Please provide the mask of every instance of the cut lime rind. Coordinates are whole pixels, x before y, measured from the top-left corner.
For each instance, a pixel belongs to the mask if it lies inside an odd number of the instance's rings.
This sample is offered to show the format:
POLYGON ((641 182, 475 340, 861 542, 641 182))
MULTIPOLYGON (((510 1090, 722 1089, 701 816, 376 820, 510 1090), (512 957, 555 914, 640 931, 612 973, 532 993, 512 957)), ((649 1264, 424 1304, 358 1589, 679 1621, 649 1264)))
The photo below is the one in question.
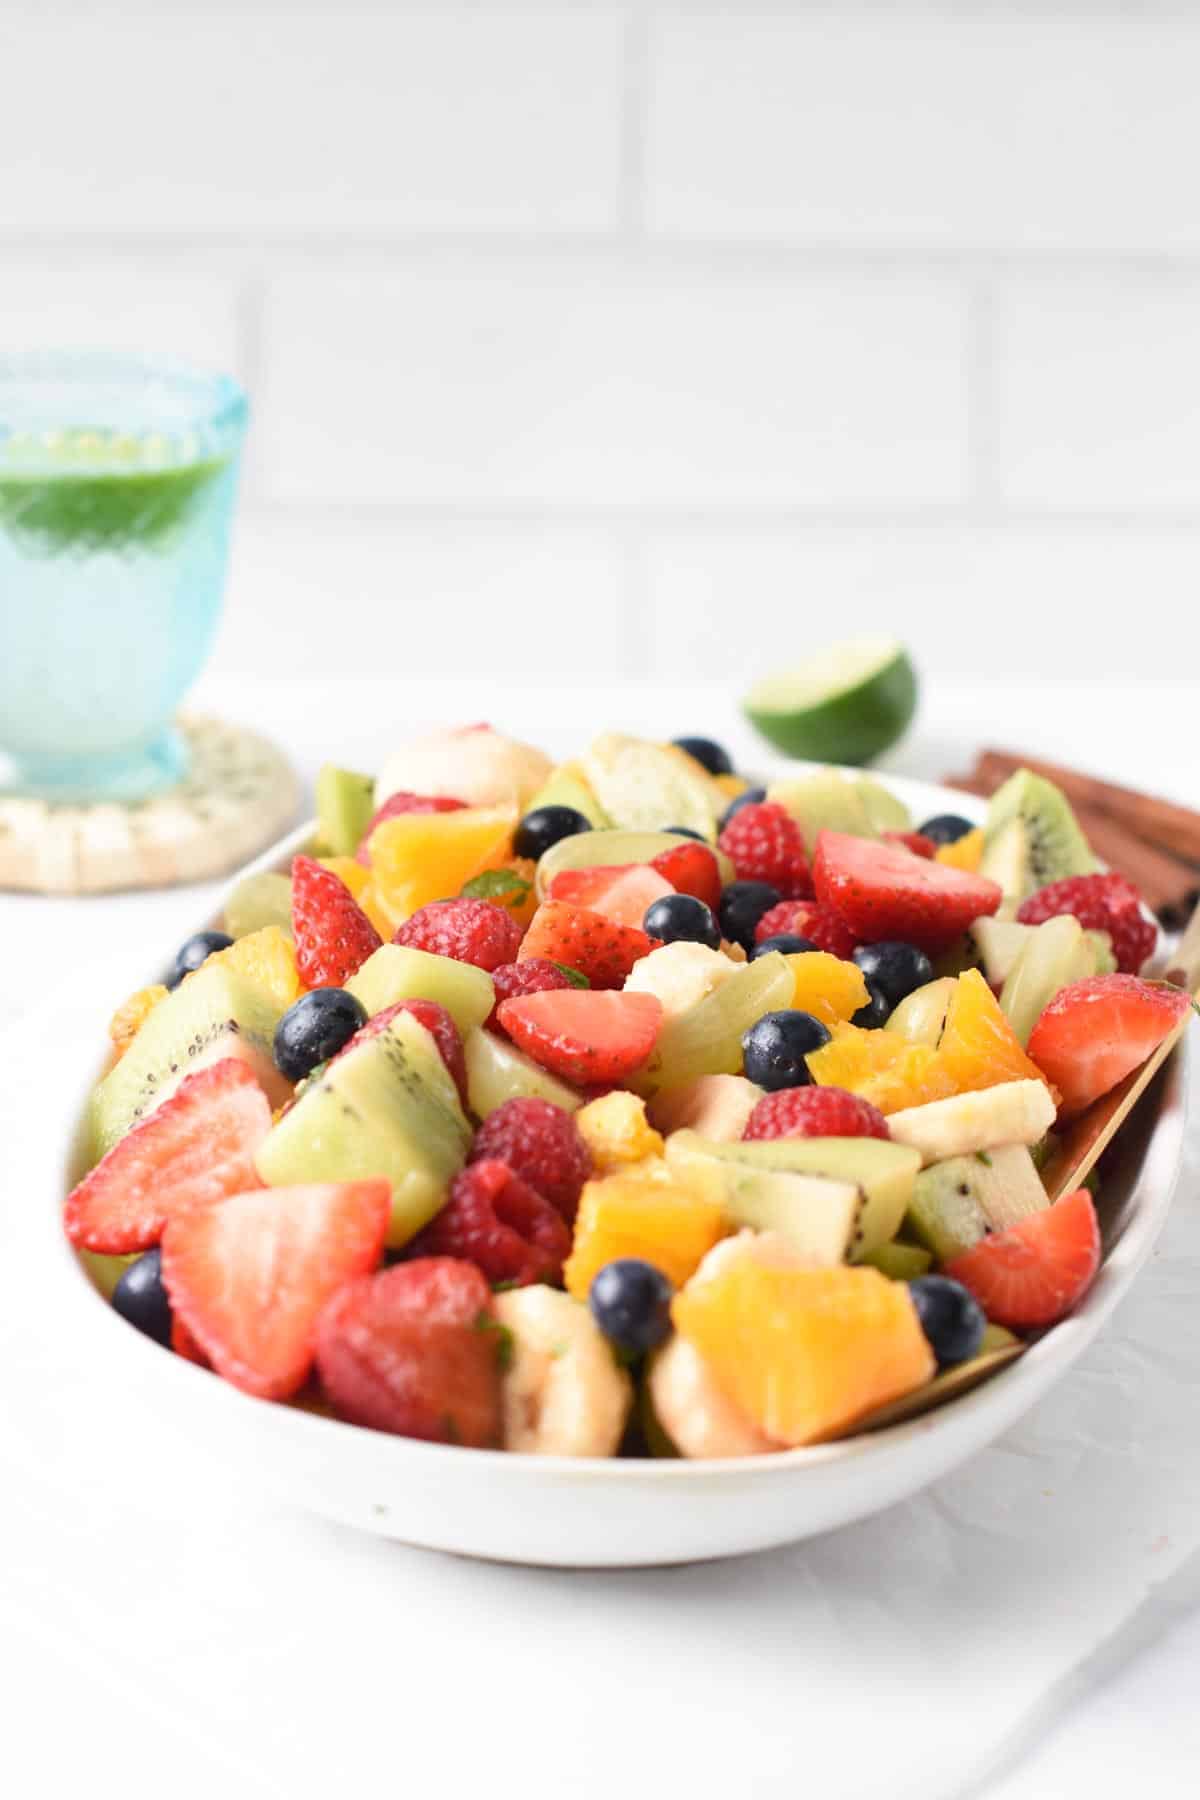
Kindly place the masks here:
POLYGON ((916 674, 906 650, 895 640, 870 637, 835 645, 786 671, 764 678, 751 689, 744 702, 745 715, 771 744, 788 755, 818 762, 863 765, 883 753, 900 739, 915 714, 918 690, 916 674))

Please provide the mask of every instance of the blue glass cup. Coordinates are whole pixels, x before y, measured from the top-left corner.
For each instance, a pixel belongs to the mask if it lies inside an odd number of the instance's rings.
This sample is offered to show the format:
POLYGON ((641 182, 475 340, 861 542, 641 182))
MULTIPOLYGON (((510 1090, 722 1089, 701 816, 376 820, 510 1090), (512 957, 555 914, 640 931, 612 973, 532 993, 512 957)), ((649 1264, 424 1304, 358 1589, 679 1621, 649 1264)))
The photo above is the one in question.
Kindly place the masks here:
POLYGON ((172 722, 179 702, 202 668, 215 633, 225 584, 241 448, 248 415, 246 396, 235 382, 168 359, 81 352, 0 356, 0 790, 71 802, 135 801, 179 781, 186 772, 186 752, 172 722))

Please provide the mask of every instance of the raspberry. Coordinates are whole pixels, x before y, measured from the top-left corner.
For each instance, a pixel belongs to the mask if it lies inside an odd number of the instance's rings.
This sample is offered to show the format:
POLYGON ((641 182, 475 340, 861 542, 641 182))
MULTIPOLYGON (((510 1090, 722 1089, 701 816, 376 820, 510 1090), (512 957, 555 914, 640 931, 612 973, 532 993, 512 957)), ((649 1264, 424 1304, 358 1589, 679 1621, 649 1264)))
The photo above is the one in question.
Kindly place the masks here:
POLYGON ((488 1160, 500 1160, 556 1207, 568 1225, 574 1220, 582 1187, 593 1171, 592 1156, 571 1113, 543 1099, 518 1097, 507 1101, 489 1115, 479 1129, 468 1161, 472 1163, 488 1160))
POLYGON ((486 1024, 492 1027, 496 1022, 496 1011, 503 1000, 520 995, 566 988, 576 985, 554 961, 539 957, 532 957, 522 961, 502 965, 490 971, 497 1000, 486 1024))
POLYGON ((434 1002, 418 999, 405 999, 370 1017, 339 1054, 344 1056, 348 1050, 377 1035, 400 1013, 409 1013, 431 1033, 444 1063, 454 1082, 465 1110, 468 1104, 467 1074, 462 1040, 454 1020, 445 1008, 434 1002))
POLYGON ((844 960, 850 960, 859 941, 854 932, 831 908, 814 901, 802 901, 795 907, 793 930, 813 943, 817 948, 844 960))
POLYGON ((392 940, 397 945, 415 948, 472 964, 489 972, 499 966, 514 961, 523 935, 521 927, 504 908, 483 900, 461 897, 456 899, 433 902, 422 907, 403 925, 392 940))
POLYGON ((392 794, 375 812, 366 828, 356 851, 356 860, 365 866, 370 866, 369 839, 378 826, 387 820, 400 815, 419 813, 440 813, 466 809, 466 802, 443 796, 426 796, 404 791, 399 791, 392 794))
POLYGON ((802 833, 797 823, 781 805, 763 802, 743 806, 724 827, 719 837, 719 848, 733 860, 738 879, 765 881, 776 887, 784 898, 800 898, 811 896, 813 889, 802 833))
POLYGON ((794 933, 797 908, 797 902, 793 900, 785 900, 770 908, 760 919, 755 929, 755 942, 760 943, 773 936, 794 933))
POLYGON ((292 865, 291 916, 298 974, 306 987, 343 986, 381 944, 380 936, 339 877, 308 856, 296 855, 292 865))
POLYGON ((1141 912, 1141 896, 1132 883, 1118 873, 1094 874, 1064 879, 1044 887, 1023 903, 1017 915, 1020 923, 1035 925, 1066 913, 1074 916, 1085 929, 1108 931, 1119 973, 1137 974, 1157 943, 1157 929, 1141 912))
POLYGON ((871 1103, 843 1089, 831 1086, 804 1086, 767 1094, 756 1104, 743 1132, 743 1138, 749 1140, 788 1137, 870 1137, 889 1139, 890 1133, 885 1116, 871 1103))
POLYGON ((447 1256, 473 1263, 490 1281, 525 1285, 535 1282, 558 1282, 571 1245, 571 1233, 557 1209, 502 1161, 491 1159, 475 1162, 454 1180, 446 1206, 408 1247, 418 1257, 447 1256))

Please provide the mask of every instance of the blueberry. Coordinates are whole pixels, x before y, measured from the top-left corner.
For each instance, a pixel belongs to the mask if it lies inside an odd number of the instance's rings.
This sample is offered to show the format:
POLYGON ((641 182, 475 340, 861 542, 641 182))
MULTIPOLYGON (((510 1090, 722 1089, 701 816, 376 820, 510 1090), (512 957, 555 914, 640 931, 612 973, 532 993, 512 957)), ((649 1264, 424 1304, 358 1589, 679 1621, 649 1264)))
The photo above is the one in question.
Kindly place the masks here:
POLYGON ((673 1290, 668 1278, 654 1265, 637 1258, 622 1258, 606 1264, 593 1279, 589 1292, 589 1307, 598 1326, 617 1348, 629 1355, 639 1355, 661 1344, 670 1333, 670 1306, 673 1290))
POLYGON ((885 1025, 893 1009, 884 992, 877 982, 868 979, 867 984, 869 1000, 852 1015, 851 1023, 861 1028, 872 1029, 879 1028, 885 1025))
POLYGON ((750 952, 750 961, 756 960, 760 956, 775 952, 786 954, 798 954, 814 951, 817 947, 814 943, 798 934, 792 933, 779 933, 767 938, 756 944, 750 952))
POLYGON ((299 1081, 310 1075, 316 1067, 338 1053, 367 1020, 366 1010, 358 999, 342 988, 326 987, 307 992, 283 1014, 276 1029, 273 1046, 274 1059, 281 1072, 291 1081, 299 1081))
POLYGON ((554 845, 563 839, 592 829, 591 823, 582 813, 571 807, 563 805, 547 805, 533 810, 521 819, 514 834, 513 847, 516 855, 536 861, 554 845))
POLYGON ((702 944, 715 951, 721 944, 720 930, 710 908, 702 900, 686 894, 669 894, 652 903, 643 917, 643 928, 647 934, 665 943, 682 941, 702 944))
POLYGON ((704 737, 681 737, 673 740, 674 745, 680 748, 698 762, 713 776, 733 773, 733 763, 726 750, 715 741, 704 737))
POLYGON ((858 946, 853 953, 853 959, 871 984, 879 989, 893 1008, 912 992, 930 982, 934 978, 929 957, 914 945, 896 940, 858 946))
POLYGON ((766 800, 766 789, 761 787, 751 787, 735 798, 725 811, 720 820, 720 828, 723 830, 740 810, 747 805, 760 803, 766 800))
POLYGON ((747 1078, 769 1092, 808 1084, 812 1081, 804 1058, 831 1040, 829 1029, 811 1014, 800 1010, 789 1009, 765 1013, 743 1036, 744 1071, 747 1078))
POLYGON ((707 841, 702 834, 690 828, 678 824, 665 826, 664 831, 671 835, 681 836, 707 843, 707 841))
POLYGON ((200 968, 209 955, 229 947, 233 942, 232 936, 217 930, 200 931, 188 938, 178 951, 165 983, 170 988, 177 987, 186 975, 200 968))
POLYGON ((168 1296, 162 1280, 160 1250, 156 1247, 146 1252, 126 1268, 117 1282, 112 1295, 112 1305, 119 1315, 138 1330, 166 1348, 171 1344, 172 1312, 168 1296))
POLYGON ((932 817, 918 828, 919 834, 939 845, 954 843, 974 829, 972 822, 959 815, 943 814, 932 817))
POLYGON ((977 1354, 981 1346, 987 1321, 983 1311, 971 1293, 959 1282, 943 1276, 928 1275, 909 1282, 908 1287, 923 1331, 940 1367, 945 1368, 964 1362, 977 1354))
POLYGON ((719 905, 719 922, 725 938, 740 945, 748 952, 752 951, 756 927, 765 914, 781 901, 782 897, 777 889, 769 883, 751 880, 734 880, 724 888, 719 905))

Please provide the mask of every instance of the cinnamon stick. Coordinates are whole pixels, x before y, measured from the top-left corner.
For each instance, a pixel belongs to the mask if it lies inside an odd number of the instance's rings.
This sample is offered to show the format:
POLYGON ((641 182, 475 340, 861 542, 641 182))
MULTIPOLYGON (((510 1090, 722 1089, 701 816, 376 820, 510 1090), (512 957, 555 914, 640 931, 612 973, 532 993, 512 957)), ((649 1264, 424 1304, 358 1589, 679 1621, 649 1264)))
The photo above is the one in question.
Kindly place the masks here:
POLYGON ((976 764, 980 777, 998 784, 1023 766, 1057 784, 1074 806, 1115 817, 1125 829, 1185 861, 1200 863, 1200 813, 1159 797, 1149 795, 1049 762, 990 747, 981 752, 976 764))

